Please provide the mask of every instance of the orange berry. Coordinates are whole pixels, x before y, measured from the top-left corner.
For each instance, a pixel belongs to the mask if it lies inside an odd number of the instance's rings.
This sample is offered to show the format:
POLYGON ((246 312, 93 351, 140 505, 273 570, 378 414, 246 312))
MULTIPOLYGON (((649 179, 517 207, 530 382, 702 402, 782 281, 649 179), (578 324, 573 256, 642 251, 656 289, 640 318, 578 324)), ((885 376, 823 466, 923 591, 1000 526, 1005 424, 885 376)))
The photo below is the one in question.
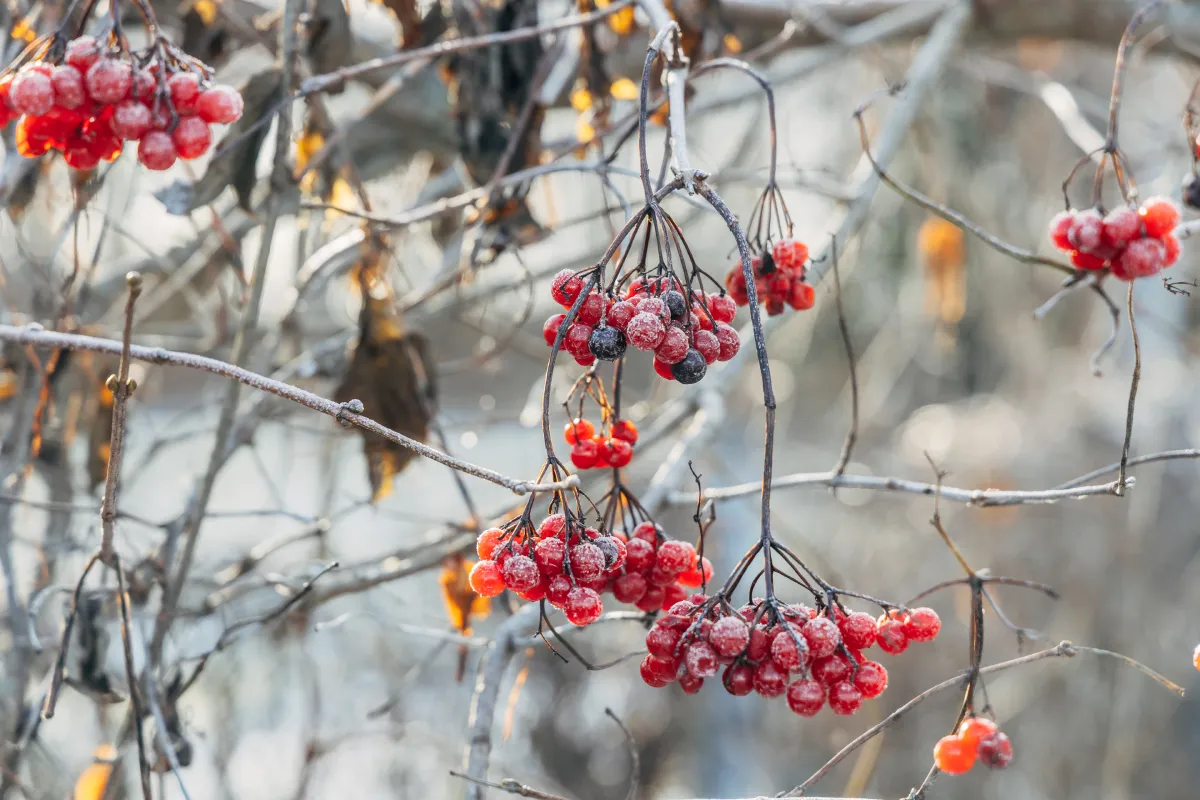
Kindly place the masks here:
POLYGON ((976 761, 977 755, 977 745, 969 745, 957 736, 951 735, 944 737, 938 741, 934 748, 934 758, 935 764, 939 770, 949 775, 961 775, 969 771, 976 761))
POLYGON ((487 560, 492 559, 495 551, 505 536, 504 532, 498 528, 488 528, 481 533, 477 540, 477 553, 480 559, 487 560))
POLYGON ((1193 664, 1198 671, 1200 671, 1200 645, 1198 645, 1194 651, 1193 656, 1193 664))
POLYGON ((485 597, 490 597, 498 595, 504 591, 505 587, 500 567, 492 560, 483 560, 476 563, 469 575, 469 582, 473 590, 478 594, 485 597))
POLYGON ((994 733, 998 730, 998 726, 990 720, 980 717, 970 717, 962 721, 957 734, 970 748, 976 748, 981 740, 994 733))
POLYGON ((564 427, 564 437, 567 444, 574 445, 578 441, 591 439, 595 432, 593 424, 586 419, 580 418, 576 418, 564 427))

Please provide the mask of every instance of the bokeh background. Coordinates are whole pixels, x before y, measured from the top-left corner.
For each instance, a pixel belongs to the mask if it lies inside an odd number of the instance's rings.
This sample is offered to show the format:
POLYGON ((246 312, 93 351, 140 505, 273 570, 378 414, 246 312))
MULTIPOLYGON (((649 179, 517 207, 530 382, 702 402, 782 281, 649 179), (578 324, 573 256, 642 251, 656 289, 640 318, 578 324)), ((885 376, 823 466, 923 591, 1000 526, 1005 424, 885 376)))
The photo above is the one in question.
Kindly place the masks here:
MULTIPOLYGON (((272 580, 296 587, 331 559, 340 562, 286 620, 246 629, 213 659, 179 706, 193 759, 182 775, 192 798, 459 797, 472 691, 488 635, 512 610, 502 601, 473 626, 474 645, 460 655, 437 584, 444 558, 471 545, 471 513, 450 471, 428 460, 410 463, 385 499, 371 506, 359 436, 305 410, 270 402, 264 420, 219 476, 170 648, 174 663, 194 664, 227 626, 282 602, 272 580), (233 581, 230 566, 279 536, 289 541, 233 581)), ((932 481, 931 457, 957 488, 1047 489, 1119 458, 1133 355, 1127 322, 1094 376, 1088 360, 1111 332, 1109 311, 1089 292, 1072 293, 1040 320, 1032 312, 1058 289, 1061 276, 948 234, 922 247, 927 214, 882 187, 840 261, 860 394, 860 430, 849 472, 932 481)), ((573 798, 625 798, 633 765, 609 708, 630 728, 640 756, 638 798, 748 797, 790 789, 888 711, 967 665, 967 591, 952 588, 930 600, 946 623, 938 641, 885 660, 892 685, 855 717, 796 718, 781 700, 729 697, 715 684, 691 697, 642 685, 635 659, 595 672, 531 639, 506 673, 489 774, 573 798)), ((987 510, 943 503, 943 521, 974 567, 1054 585, 1060 601, 1008 587, 995 590, 1008 616, 1044 637, 1021 645, 988 611, 985 663, 1069 640, 1130 655, 1192 690, 1200 687, 1190 656, 1200 636, 1196 461, 1139 465, 1129 495, 987 510)), ((1045 223, 1062 206, 1061 182, 1079 157, 1102 140, 1116 42, 968 37, 928 91, 891 166, 896 175, 1013 244, 1049 253, 1045 223)), ((60 164, 48 168, 22 211, 0 220, 5 322, 27 322, 75 258, 95 259, 96 309, 116 301, 123 272, 141 268, 162 303, 140 323, 136 341, 226 356, 242 298, 231 267, 252 263, 261 241, 254 220, 225 197, 189 216, 169 216, 152 192, 187 174, 150 175, 123 160, 73 228, 70 187, 60 164), (236 259, 219 247, 214 218, 231 233, 236 259)), ((558 174, 534 181, 529 203, 547 235, 409 310, 404 321, 434 344, 445 446, 456 455, 513 476, 532 477, 542 462, 537 424, 546 353, 539 330, 552 311, 544 276, 594 261, 623 217, 595 218, 609 201, 594 175, 558 174)), ((1199 708, 1116 661, 1083 655, 1010 670, 987 681, 987 695, 1017 754, 1010 770, 937 781, 930 798, 1184 798, 1196 794, 1199 708)), ((786 47, 763 63, 777 89, 780 179, 800 239, 822 250, 865 174, 852 111, 875 94, 867 128, 877 134, 898 102, 877 92, 902 80, 921 39, 896 38, 863 46, 786 47)), ((931 527, 930 497, 807 487, 776 490, 774 533, 835 585, 899 601, 961 573, 931 527)), ((757 480, 761 471, 762 405, 756 366, 712 370, 704 382, 706 423, 675 413, 680 387, 653 379, 648 361, 632 357, 622 398, 631 419, 656 436, 627 470, 630 488, 667 498, 656 516, 671 534, 692 536, 693 482, 685 469, 653 482, 683 438, 706 488, 757 480)), ((223 384, 206 376, 141 365, 120 500, 119 549, 133 562, 155 550, 208 461, 223 384)), ((296 276, 328 260, 358 223, 339 214, 287 214, 273 242, 260 339, 250 365, 267 373, 292 363, 291 379, 329 396, 357 327, 356 293, 340 268, 296 306, 296 276)), ((822 471, 834 463, 850 420, 848 369, 829 280, 814 310, 782 318, 768 338, 779 408, 775 474, 822 471)), ((17 599, 49 584, 71 588, 99 533, 84 433, 71 437, 57 405, 60 459, 36 464, 11 512, 17 599)), ((1147 278, 1133 292, 1143 360, 1132 453, 1200 447, 1197 301, 1147 278)), ((459 190, 462 180, 438 77, 426 69, 387 111, 358 127, 361 150, 388 163, 366 173, 376 213, 387 215, 459 190)), ((1198 71, 1151 25, 1150 42, 1131 56, 1119 139, 1143 195, 1177 195, 1191 162, 1179 118, 1198 71)), ((765 102, 741 75, 697 79, 688 118, 692 161, 744 218, 762 188, 768 156, 765 102)), ((926 775, 933 743, 952 725, 961 696, 950 691, 930 699, 833 771, 814 792, 855 797, 902 797, 926 775)), ((20 762, 20 780, 33 798, 66 797, 99 745, 114 741, 125 710, 69 689, 20 762)), ((399 297, 413 299, 461 262, 457 215, 396 231, 392 274, 399 297)), ((720 502, 706 547, 721 578, 758 535, 756 495, 720 502)), ((715 214, 674 199, 668 204, 706 270, 721 275, 733 262, 733 241, 715 214)), ((6 737, 22 696, 36 703, 60 632, 64 595, 49 593, 34 622, 45 647, 23 692, 6 672, 6 737)), ((633 621, 566 634, 584 655, 601 662, 639 649, 644 630, 633 621)), ((395 24, 381 6, 349 6, 362 47, 389 48, 395 24)), ((265 47, 243 47, 221 59, 222 77, 237 83, 270 62, 265 47)), ((484 522, 512 508, 512 494, 468 478, 469 499, 484 522)), ((370 99, 370 87, 353 84, 329 105, 335 119, 353 119, 370 99)), ((577 113, 564 104, 547 112, 543 141, 570 140, 577 113)), ((121 643, 109 615, 103 667, 121 684, 121 643)), ((90 311, 92 330, 118 336, 119 314, 90 311)), ((1197 257, 1188 245, 1171 279, 1195 281, 1197 257)), ((554 389, 561 395, 580 370, 560 359, 554 389)), ((159 601, 154 592, 136 612, 144 636, 159 601)), ((610 178, 631 199, 639 193, 635 172, 610 178)), ((4 351, 20 398, 22 352, 4 351)), ((8 431, 20 405, 10 397, 0 408, 8 431)), ((3 168, 6 180, 26 168, 10 151, 3 168)), ((653 129, 649 153, 662 153, 662 130, 653 129)), ((183 797, 166 775, 162 797, 183 797)), ((629 147, 613 164, 637 167, 629 147)))

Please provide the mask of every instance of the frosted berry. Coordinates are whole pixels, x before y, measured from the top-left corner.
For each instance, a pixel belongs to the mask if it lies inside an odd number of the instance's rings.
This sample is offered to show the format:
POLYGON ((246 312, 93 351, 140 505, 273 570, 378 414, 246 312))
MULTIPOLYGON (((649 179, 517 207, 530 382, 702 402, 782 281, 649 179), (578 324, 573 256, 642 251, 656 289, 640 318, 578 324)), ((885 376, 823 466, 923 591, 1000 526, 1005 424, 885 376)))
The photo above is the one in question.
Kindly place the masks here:
POLYGON ((1122 206, 1111 211, 1103 220, 1102 237, 1105 245, 1118 249, 1139 238, 1142 228, 1142 221, 1136 209, 1126 206, 1122 206))
POLYGON ((670 317, 674 321, 679 321, 683 319, 688 309, 688 305, 682 293, 672 290, 665 293, 662 298, 670 317))
POLYGON ((570 458, 573 465, 579 469, 588 469, 595 466, 599 458, 599 451, 597 445, 593 439, 579 440, 572 448, 570 452, 570 458))
POLYGON ((696 349, 692 348, 687 350, 684 358, 670 367, 672 376, 680 383, 686 385, 694 384, 700 381, 706 373, 707 367, 704 357, 696 349))
POLYGON ((957 736, 950 735, 944 737, 938 741, 934 748, 934 761, 937 768, 948 775, 961 775, 969 771, 976 761, 977 755, 976 748, 966 743, 957 736))
POLYGON ((632 458, 633 452, 632 445, 625 441, 619 439, 609 438, 606 443, 608 458, 608 462, 611 467, 620 468, 629 464, 632 458))
POLYGON ((476 548, 477 555, 483 560, 492 559, 496 550, 505 536, 505 532, 498 528, 488 528, 483 531, 477 539, 476 548))
POLYGON ((651 569, 655 563, 656 553, 653 545, 640 538, 633 538, 627 544, 627 551, 626 564, 627 570, 640 573, 651 569))
POLYGON ((87 100, 83 76, 79 70, 70 65, 61 65, 53 69, 50 78, 54 92, 55 103, 62 108, 74 109, 82 105, 87 100))
POLYGON ((650 654, 665 657, 673 657, 681 636, 680 632, 656 624, 646 635, 645 643, 647 650, 650 654))
POLYGON ((609 308, 606 315, 608 323, 620 330, 624 331, 631 319, 638 313, 633 304, 627 301, 618 301, 609 308))
POLYGON ((565 545, 562 539, 555 537, 548 537, 541 540, 534 546, 533 551, 534 560, 542 574, 552 577, 563 572, 563 564, 565 557, 565 545))
POLYGON ((628 343, 637 349, 647 351, 656 350, 666 334, 666 329, 659 317, 653 314, 640 311, 629 321, 625 332, 628 343))
POLYGON ((643 681, 652 687, 659 688, 665 687, 674 680, 674 674, 666 674, 674 669, 671 662, 649 654, 642 661, 639 670, 643 681))
POLYGON ((577 587, 569 591, 563 610, 568 620, 574 625, 583 626, 590 624, 600 617, 602 610, 602 601, 598 593, 594 589, 583 587, 577 587))
POLYGON ((543 326, 543 337, 547 346, 553 346, 559 333, 561 327, 566 319, 566 313, 559 313, 548 318, 543 326))
POLYGON ((608 326, 602 326, 594 329, 589 340, 589 350, 597 359, 605 361, 614 361, 621 357, 626 351, 626 338, 624 333, 616 327, 608 326))
POLYGON ((876 622, 870 615, 860 612, 854 612, 840 619, 838 623, 838 627, 844 641, 847 646, 858 650, 865 649, 873 645, 876 640, 876 622))
POLYGON ((1051 240, 1059 249, 1067 251, 1075 248, 1070 238, 1070 233, 1074 225, 1074 211, 1064 211, 1056 215, 1050 222, 1049 231, 1051 240))
POLYGON ((823 684, 831 686, 842 681, 849 679, 851 672, 850 664, 841 654, 835 653, 834 655, 814 660, 811 667, 811 674, 813 678, 823 684))
POLYGON ((169 169, 178 157, 170 135, 162 131, 149 131, 139 140, 138 155, 139 162, 148 169, 157 171, 169 169))
POLYGON ((791 285, 789 293, 787 297, 787 302, 794 310, 807 310, 812 308, 815 304, 815 289, 809 284, 803 281, 794 281, 791 285))
POLYGON ((1161 197, 1150 198, 1145 202, 1139 212, 1145 229, 1146 235, 1153 238, 1160 238, 1171 232, 1179 222, 1179 211, 1171 200, 1161 197))
POLYGON ((554 608, 562 608, 565 604, 572 587, 570 579, 565 576, 560 574, 550 578, 547 585, 546 597, 554 608))
POLYGON ((605 567, 605 560, 603 552, 597 545, 585 541, 570 548, 570 566, 572 576, 578 581, 590 581, 600 576, 605 567))
POLYGON ((13 81, 9 91, 9 101, 14 111, 29 117, 37 117, 47 114, 54 105, 55 97, 51 78, 42 72, 23 68, 13 81))
POLYGON ((712 579, 713 573, 713 567, 711 561, 705 556, 687 570, 680 574, 677 578, 678 582, 683 586, 693 588, 698 588, 705 584, 712 579))
POLYGON ((692 565, 696 556, 695 550, 689 543, 676 540, 671 540, 663 543, 658 550, 656 566, 660 569, 673 575, 683 571, 692 565))
POLYGON ((994 721, 980 717, 969 717, 960 724, 957 736, 968 746, 974 749, 985 738, 997 732, 999 728, 994 721))
POLYGON ((886 690, 888 683, 888 675, 886 670, 879 662, 865 661, 859 664, 854 679, 854 684, 866 699, 872 699, 879 696, 886 690))
POLYGON ((648 613, 660 610, 663 602, 664 592, 662 588, 657 586, 648 585, 646 590, 642 596, 635 604, 638 609, 648 613))
POLYGON ((197 117, 185 117, 180 120, 171 135, 179 157, 188 160, 194 159, 202 155, 209 149, 211 142, 211 133, 207 124, 197 117))
POLYGON ((1181 246, 1177 237, 1172 234, 1167 234, 1161 238, 1164 248, 1164 267, 1168 267, 1176 263, 1181 253, 1181 246))
POLYGON ((190 72, 180 72, 170 76, 166 81, 166 85, 170 100, 178 115, 183 116, 194 114, 200 94, 200 84, 198 76, 190 72))
POLYGON ((701 355, 704 359, 706 365, 711 365, 719 359, 720 351, 720 343, 716 336, 713 332, 706 330, 696 330, 693 335, 693 346, 701 355))
POLYGON ((796 239, 789 239, 776 242, 772 249, 771 256, 777 269, 784 270, 802 270, 804 263, 808 257, 808 247, 796 239))
POLYGON ((708 309, 715 321, 719 323, 728 323, 732 322, 736 315, 737 305, 730 297, 724 294, 713 293, 708 295, 707 300, 708 309))
POLYGON ((686 589, 677 583, 673 583, 663 587, 662 610, 668 610, 681 600, 685 600, 687 595, 686 589))
POLYGON ((709 642, 720 656, 731 657, 738 655, 745 649, 749 642, 750 632, 749 626, 742 620, 736 617, 724 617, 714 623, 708 634, 709 642))
POLYGON ((662 535, 662 528, 656 523, 648 520, 638 524, 634 529, 633 533, 633 537, 643 540, 656 546, 662 535))
POLYGON ((803 679, 793 682, 787 689, 787 704, 792 711, 800 716, 811 717, 817 714, 825 704, 826 698, 826 688, 815 680, 803 679))
POLYGON ((604 298, 598 293, 593 291, 586 296, 578 312, 577 319, 582 322, 588 325, 594 326, 598 324, 602 318, 605 306, 604 298))
POLYGON ((563 514, 554 514, 548 516, 542 520, 537 529, 537 538, 557 537, 561 535, 566 527, 566 520, 563 514))
POLYGON ((1087 209, 1076 214, 1069 234, 1069 238, 1075 249, 1089 252, 1101 247, 1103 240, 1103 221, 1098 211, 1094 209, 1087 209))
POLYGON ((854 684, 847 681, 843 681, 833 685, 830 689, 828 701, 831 709, 837 715, 853 715, 860 710, 863 700, 863 696, 861 692, 854 684))
POLYGON ((784 693, 787 683, 787 675, 772 660, 767 660, 758 665, 754 672, 753 681, 754 690, 759 694, 765 697, 776 697, 784 693))
POLYGON ((911 611, 904 620, 904 632, 909 641, 920 642, 932 641, 939 634, 941 627, 941 620, 935 611, 929 608, 921 607, 911 611))
POLYGON ((134 100, 129 100, 121 103, 115 107, 110 122, 113 133, 121 139, 133 141, 139 139, 151 129, 151 112, 147 106, 134 100))
POLYGON ((1002 732, 997 731, 981 740, 978 746, 978 760, 990 769, 1004 769, 1011 763, 1013 756, 1012 744, 1008 736, 1002 732))
POLYGON ((500 594, 505 590, 504 582, 499 565, 490 560, 481 560, 474 565, 469 575, 469 582, 473 590, 478 594, 485 597, 492 597, 500 594))
POLYGON ((594 539, 592 543, 602 551, 604 558, 604 572, 612 572, 624 565, 627 554, 627 548, 625 543, 611 536, 602 536, 594 539))
POLYGON ((801 632, 796 631, 789 626, 779 626, 771 644, 770 651, 771 659, 782 669, 790 671, 796 671, 810 659, 810 649, 806 640, 801 632))
POLYGON ((1130 243, 1114 263, 1113 274, 1124 280, 1128 280, 1155 275, 1163 269, 1166 259, 1166 249, 1163 243, 1157 239, 1143 238, 1130 243))
POLYGON ((80 36, 68 42, 65 59, 66 63, 84 72, 94 64, 101 57, 101 48, 98 42, 91 36, 80 36))
POLYGON ((753 667, 743 664, 731 664, 726 669, 723 675, 722 682, 724 687, 729 694, 736 696, 747 696, 754 690, 753 677, 755 671, 753 667))
POLYGON ((515 555, 505 560, 501 570, 504 585, 518 593, 527 592, 537 586, 541 578, 538 568, 534 561, 525 555, 515 555))
POLYGON ((132 83, 132 69, 129 63, 106 58, 102 58, 94 63, 86 72, 85 83, 89 94, 95 102, 105 104, 115 104, 129 96, 132 83))
POLYGON ((905 632, 902 620, 895 618, 882 616, 877 623, 877 644, 883 652, 893 655, 897 655, 905 651, 908 645, 908 638, 905 632))
POLYGON ((566 308, 570 308, 583 288, 583 281, 570 270, 562 270, 555 275, 551 283, 551 294, 555 301, 566 308))
POLYGON ((563 343, 563 349, 578 359, 591 355, 589 344, 593 328, 578 321, 570 325, 563 343))
POLYGON ((573 445, 582 440, 588 440, 593 438, 595 434, 595 429, 593 423, 586 419, 577 417, 567 424, 564 428, 564 438, 567 444, 573 445))
POLYGON ((621 440, 627 442, 632 445, 637 443, 638 431, 635 423, 627 420, 617 420, 612 423, 610 430, 610 436, 615 439, 621 440))
POLYGON ((718 340, 720 347, 720 353, 718 359, 721 361, 729 361, 735 356, 740 348, 740 338, 736 330, 726 324, 722 323, 715 326, 714 333, 718 340))
POLYGON ((659 345, 655 350, 655 358, 672 365, 682 360, 688 354, 689 346, 687 334, 680 327, 670 326, 666 330, 664 335, 659 345))
POLYGON ((229 124, 237 121, 242 116, 244 105, 242 96, 235 88, 225 85, 217 85, 203 91, 197 99, 195 109, 197 115, 207 123, 218 124, 229 124))
POLYGON ((635 604, 645 595, 648 585, 642 574, 630 572, 615 579, 612 584, 612 591, 614 596, 620 603, 635 604))
POLYGON ((684 693, 689 695, 698 693, 705 681, 701 678, 695 677, 690 674, 681 675, 678 681, 680 687, 684 693))
POLYGON ((709 643, 702 641, 691 642, 686 649, 685 658, 685 665, 689 674, 698 678, 710 677, 716 674, 718 667, 717 654, 709 643))
POLYGON ((833 654, 841 642, 841 635, 835 623, 826 617, 818 617, 808 622, 802 629, 803 636, 807 642, 813 659, 825 657, 833 654))

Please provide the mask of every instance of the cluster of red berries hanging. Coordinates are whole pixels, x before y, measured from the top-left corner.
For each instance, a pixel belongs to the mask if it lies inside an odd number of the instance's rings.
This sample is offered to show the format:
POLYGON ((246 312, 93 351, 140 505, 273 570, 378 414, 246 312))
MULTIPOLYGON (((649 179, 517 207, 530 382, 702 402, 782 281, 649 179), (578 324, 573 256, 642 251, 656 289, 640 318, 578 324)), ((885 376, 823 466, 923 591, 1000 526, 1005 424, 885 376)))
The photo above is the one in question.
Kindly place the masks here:
MULTIPOLYGON (((594 289, 585 298, 573 323, 567 329, 562 347, 582 366, 590 366, 598 360, 615 361, 624 355, 628 346, 654 353, 654 370, 661 378, 693 385, 703 378, 709 364, 732 359, 740 347, 739 335, 730 325, 736 314, 736 304, 724 293, 705 294, 693 290, 689 304, 683 287, 673 279, 644 280, 636 277, 620 299, 594 289)), ((551 294, 556 302, 569 310, 585 287, 584 280, 569 269, 556 274, 551 284, 551 294)), ((543 333, 547 345, 553 345, 567 315, 560 313, 550 317, 544 324, 543 333)))
POLYGON ((139 66, 128 53, 108 47, 89 35, 71 40, 57 57, 53 45, 45 52, 45 60, 33 61, 0 78, 0 124, 19 117, 15 133, 16 149, 22 156, 37 157, 53 150, 62 152, 67 164, 77 170, 92 170, 102 161, 111 162, 121 153, 125 141, 138 141, 138 161, 151 170, 167 170, 178 158, 194 160, 209 150, 212 140, 209 124, 232 124, 242 116, 243 100, 237 90, 225 85, 206 85, 207 78, 187 69, 166 66, 155 60, 139 66))
POLYGON ((945 736, 934 747, 934 761, 939 770, 950 775, 960 775, 969 771, 978 760, 991 769, 1004 769, 1013 759, 1013 749, 1009 737, 999 730, 995 722, 981 717, 971 716, 964 720, 956 734, 945 736))
POLYGON ((700 572, 700 563, 692 544, 667 538, 655 523, 645 521, 636 527, 630 539, 620 533, 604 534, 562 514, 551 514, 534 530, 519 518, 502 528, 488 528, 476 540, 479 559, 468 576, 472 587, 480 596, 493 597, 508 589, 529 602, 544 600, 564 612, 569 622, 582 627, 595 621, 603 611, 602 593, 611 592, 618 602, 633 604, 646 612, 664 610, 687 596, 687 588, 699 587, 712 573, 711 563, 703 559, 704 576, 700 572))
POLYGON ((650 686, 662 687, 677 681, 687 694, 697 693, 705 679, 716 675, 723 666, 721 682, 728 694, 743 696, 755 692, 769 698, 784 696, 791 711, 811 718, 827 704, 836 715, 852 715, 859 710, 864 699, 879 697, 887 687, 888 672, 880 663, 865 659, 862 651, 877 644, 884 653, 899 654, 913 641, 930 642, 940 633, 941 621, 933 609, 921 608, 885 615, 876 620, 866 613, 835 611, 835 620, 801 604, 784 606, 781 621, 768 614, 761 600, 734 611, 723 602, 711 601, 701 594, 673 605, 646 635, 648 653, 641 665, 641 677, 650 686))
POLYGON ((633 456, 633 449, 638 437, 638 430, 633 422, 626 420, 614 420, 610 424, 602 423, 602 428, 607 425, 608 430, 597 433, 594 424, 584 418, 576 418, 564 426, 564 437, 567 444, 571 445, 570 458, 573 465, 580 470, 595 468, 621 468, 629 464, 633 456))
MULTIPOLYGON (((783 313, 788 306, 796 310, 808 310, 815 304, 815 290, 805 279, 805 263, 808 258, 808 247, 798 240, 788 239, 776 242, 770 251, 764 251, 762 255, 751 260, 758 302, 765 305, 768 315, 773 316, 783 313)), ((736 304, 742 306, 749 305, 749 294, 742 265, 739 261, 727 274, 725 280, 726 288, 736 304)))
POLYGON ((1072 264, 1083 270, 1099 270, 1108 268, 1115 277, 1127 281, 1155 275, 1176 262, 1180 255, 1180 244, 1173 231, 1179 220, 1179 213, 1174 203, 1167 198, 1152 198, 1139 208, 1124 205, 1103 215, 1099 209, 1069 210, 1056 215, 1050 225, 1050 239, 1060 249, 1070 254, 1072 264))

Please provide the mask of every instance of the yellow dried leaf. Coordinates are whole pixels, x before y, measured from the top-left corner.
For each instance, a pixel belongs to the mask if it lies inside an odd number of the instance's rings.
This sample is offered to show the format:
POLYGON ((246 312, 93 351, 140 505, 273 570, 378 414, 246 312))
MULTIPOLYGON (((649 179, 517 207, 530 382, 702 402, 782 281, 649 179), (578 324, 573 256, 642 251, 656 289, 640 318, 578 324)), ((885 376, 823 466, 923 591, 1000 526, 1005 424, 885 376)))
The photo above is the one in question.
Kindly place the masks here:
POLYGON ((117 755, 116 750, 110 745, 105 744, 97 748, 94 754, 94 763, 88 766, 80 775, 76 782, 72 796, 73 800, 101 800, 107 789, 117 755))
POLYGON ((918 234, 918 247, 926 273, 926 311, 940 320, 943 324, 952 325, 960 321, 965 313, 965 278, 964 269, 965 255, 964 236, 962 230, 955 225, 943 219, 934 217, 922 224, 918 234))
POLYGON ((334 206, 340 208, 352 208, 356 206, 358 201, 357 193, 346 179, 340 176, 335 179, 335 180, 330 192, 329 203, 334 206))
POLYGON ((633 6, 623 8, 607 18, 609 26, 615 33, 622 36, 630 34, 633 31, 635 23, 635 14, 633 6))
POLYGON ((461 555, 447 559, 439 575, 439 584, 444 605, 449 619, 453 627, 465 635, 470 635, 472 618, 486 617, 490 610, 490 600, 479 596, 470 588, 469 575, 474 562, 465 560, 461 555))
POLYGON ((630 79, 626 77, 621 77, 614 81, 610 86, 610 94, 615 100, 631 101, 639 99, 639 87, 630 79))
POLYGON ((323 148, 325 141, 323 135, 315 130, 306 130, 302 136, 297 140, 295 146, 297 170, 303 170, 311 159, 323 148))
POLYGON ((596 132, 594 127, 587 121, 581 117, 577 120, 576 129, 576 134, 577 140, 582 144, 586 144, 592 141, 595 137, 596 132))
POLYGON ((212 0, 195 0, 191 7, 199 17, 205 26, 212 25, 216 18, 218 13, 217 3, 212 0))
POLYGON ((593 106, 593 97, 591 92, 585 88, 577 88, 570 94, 570 103, 575 110, 582 112, 587 110, 593 106))
POLYGON ((6 401, 10 399, 16 394, 17 388, 17 382, 16 373, 10 369, 4 369, 0 371, 0 402, 6 401))
POLYGON ((10 33, 10 37, 14 40, 21 40, 31 44, 36 38, 36 33, 28 18, 22 18, 14 24, 10 33))
POLYGON ((740 41, 733 33, 724 35, 723 42, 725 48, 729 53, 736 54, 741 53, 743 49, 742 43, 740 41))

